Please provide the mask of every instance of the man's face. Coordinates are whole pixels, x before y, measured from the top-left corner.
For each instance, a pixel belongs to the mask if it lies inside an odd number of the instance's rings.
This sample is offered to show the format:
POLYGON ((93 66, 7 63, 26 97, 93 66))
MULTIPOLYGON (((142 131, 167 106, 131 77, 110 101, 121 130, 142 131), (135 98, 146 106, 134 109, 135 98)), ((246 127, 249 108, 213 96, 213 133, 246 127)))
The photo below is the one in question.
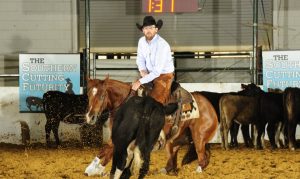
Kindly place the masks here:
POLYGON ((150 25, 152 26, 147 26, 143 27, 143 32, 146 38, 146 40, 150 41, 150 39, 151 41, 157 32, 158 30, 159 29, 154 26, 156 25, 150 25))

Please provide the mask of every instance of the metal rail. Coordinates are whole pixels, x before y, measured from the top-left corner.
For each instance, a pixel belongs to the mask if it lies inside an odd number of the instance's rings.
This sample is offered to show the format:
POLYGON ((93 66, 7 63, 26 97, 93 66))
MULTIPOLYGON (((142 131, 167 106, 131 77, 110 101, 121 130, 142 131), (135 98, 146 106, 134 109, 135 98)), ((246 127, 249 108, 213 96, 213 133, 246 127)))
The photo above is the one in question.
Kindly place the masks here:
POLYGON ((13 77, 19 77, 19 74, 0 74, 0 78, 13 77))

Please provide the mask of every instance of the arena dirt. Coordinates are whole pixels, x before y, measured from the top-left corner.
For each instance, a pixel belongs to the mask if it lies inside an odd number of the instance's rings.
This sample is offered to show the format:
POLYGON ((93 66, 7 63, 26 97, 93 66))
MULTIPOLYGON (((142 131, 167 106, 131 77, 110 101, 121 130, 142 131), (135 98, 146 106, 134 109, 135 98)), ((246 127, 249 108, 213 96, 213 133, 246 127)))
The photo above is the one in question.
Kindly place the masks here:
MULTIPOLYGON (((152 153, 151 160, 150 171, 146 178, 160 179, 163 178, 215 178, 229 179, 240 178, 300 178, 300 148, 293 152, 287 149, 283 149, 272 151, 270 149, 260 150, 248 149, 242 146, 238 149, 225 151, 220 148, 220 144, 214 144, 211 148, 211 156, 210 163, 203 173, 199 174, 194 172, 197 165, 196 161, 188 165, 184 166, 180 165, 181 160, 186 148, 183 148, 179 153, 178 163, 179 163, 179 170, 177 176, 168 176, 161 174, 154 174, 158 171, 165 165, 167 157, 164 150, 156 151, 152 153)), ((1 146, 0 151, 0 178, 47 178, 51 179, 58 178, 100 178, 98 177, 87 177, 83 175, 84 170, 95 156, 98 150, 97 148, 68 147, 64 147, 57 149, 47 149, 42 146, 29 147, 1 146)), ((109 174, 111 163, 106 170, 109 174)), ((108 176, 103 178, 109 178, 108 176)), ((132 178, 138 178, 136 176, 132 178)))

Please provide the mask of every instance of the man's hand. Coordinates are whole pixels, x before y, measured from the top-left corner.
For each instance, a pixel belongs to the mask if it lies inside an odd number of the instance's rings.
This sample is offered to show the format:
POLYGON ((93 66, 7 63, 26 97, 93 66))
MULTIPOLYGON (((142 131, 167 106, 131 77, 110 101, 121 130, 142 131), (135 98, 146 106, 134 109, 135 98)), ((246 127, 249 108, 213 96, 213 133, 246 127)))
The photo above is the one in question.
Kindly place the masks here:
POLYGON ((141 70, 140 73, 141 77, 143 77, 147 75, 148 74, 147 70, 141 70))
POLYGON ((132 83, 132 90, 137 91, 137 90, 140 86, 141 84, 139 80, 138 80, 132 83))

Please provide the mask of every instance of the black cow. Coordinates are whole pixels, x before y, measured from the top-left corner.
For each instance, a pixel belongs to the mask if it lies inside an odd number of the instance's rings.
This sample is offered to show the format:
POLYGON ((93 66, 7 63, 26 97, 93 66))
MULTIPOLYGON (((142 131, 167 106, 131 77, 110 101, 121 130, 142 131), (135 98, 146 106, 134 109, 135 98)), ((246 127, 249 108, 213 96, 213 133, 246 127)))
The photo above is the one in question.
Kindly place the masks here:
MULTIPOLYGON (((281 128, 284 128, 285 121, 284 117, 283 98, 283 94, 281 93, 267 92, 261 91, 259 95, 260 101, 260 113, 259 117, 262 123, 268 124, 267 125, 267 131, 271 146, 274 150, 276 147, 276 145, 279 149, 280 145, 279 141, 279 137, 281 130, 281 128)), ((286 131, 282 131, 286 141, 286 131)))
POLYGON ((29 110, 32 111, 32 108, 30 107, 34 106, 36 107, 36 111, 41 110, 43 110, 43 103, 41 98, 33 96, 28 96, 26 99, 26 104, 29 110))
MULTIPOLYGON (((56 142, 56 146, 60 145, 59 137, 58 134, 58 130, 60 122, 61 121, 68 123, 77 124, 81 124, 85 123, 85 116, 87 109, 88 103, 88 99, 87 95, 78 95, 68 94, 58 91, 49 91, 43 94, 43 106, 46 119, 45 132, 46 130, 46 140, 47 146, 50 146, 50 134, 52 129, 56 142)), ((108 117, 107 113, 104 113, 103 118, 107 118, 108 117)))
POLYGON ((165 107, 160 103, 156 102, 152 97, 143 97, 133 96, 125 103, 124 103, 116 113, 112 129, 112 140, 114 145, 113 160, 111 174, 114 178, 129 178, 136 169, 139 169, 139 178, 144 178, 148 171, 149 170, 150 154, 157 140, 165 122, 165 115, 171 114, 173 112, 177 109, 177 104, 169 105, 165 107))
POLYGON ((296 146, 296 140, 295 136, 296 132, 297 124, 300 124, 300 90, 299 88, 295 88, 289 87, 284 90, 284 111, 287 124, 288 136, 288 141, 290 150, 295 150, 296 146))

